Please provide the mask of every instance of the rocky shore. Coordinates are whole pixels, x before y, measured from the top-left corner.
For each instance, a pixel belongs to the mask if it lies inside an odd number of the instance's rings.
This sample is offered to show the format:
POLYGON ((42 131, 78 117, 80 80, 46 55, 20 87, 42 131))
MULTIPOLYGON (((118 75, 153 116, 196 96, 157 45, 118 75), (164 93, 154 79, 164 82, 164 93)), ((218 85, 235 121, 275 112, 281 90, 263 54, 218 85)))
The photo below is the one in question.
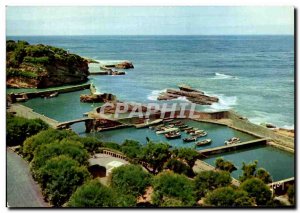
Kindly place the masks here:
POLYGON ((115 95, 109 94, 110 93, 106 93, 102 94, 97 94, 85 95, 85 94, 80 96, 80 101, 83 102, 91 103, 108 102, 112 102, 117 100, 115 95))
POLYGON ((194 89, 187 85, 178 85, 179 89, 167 89, 166 92, 161 93, 157 99, 158 100, 169 100, 176 99, 180 97, 186 97, 186 99, 194 103, 202 105, 210 105, 214 103, 219 101, 220 100, 216 97, 209 96, 204 94, 202 91, 194 89))

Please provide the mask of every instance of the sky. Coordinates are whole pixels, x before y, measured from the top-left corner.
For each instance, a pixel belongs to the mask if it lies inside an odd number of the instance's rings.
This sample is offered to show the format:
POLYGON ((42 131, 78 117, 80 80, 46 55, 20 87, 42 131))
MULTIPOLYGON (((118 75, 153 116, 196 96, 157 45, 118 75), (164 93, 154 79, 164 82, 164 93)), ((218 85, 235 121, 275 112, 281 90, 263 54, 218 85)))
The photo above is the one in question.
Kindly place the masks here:
POLYGON ((99 7, 61 7, 63 6, 51 7, 26 6, 21 7, 13 6, 6 7, 6 33, 8 36, 17 35, 220 35, 285 34, 294 35, 294 7, 248 7, 244 6, 240 7, 223 7, 219 6, 211 7, 198 7, 194 6, 186 7, 173 7, 169 6, 161 7, 99 7))

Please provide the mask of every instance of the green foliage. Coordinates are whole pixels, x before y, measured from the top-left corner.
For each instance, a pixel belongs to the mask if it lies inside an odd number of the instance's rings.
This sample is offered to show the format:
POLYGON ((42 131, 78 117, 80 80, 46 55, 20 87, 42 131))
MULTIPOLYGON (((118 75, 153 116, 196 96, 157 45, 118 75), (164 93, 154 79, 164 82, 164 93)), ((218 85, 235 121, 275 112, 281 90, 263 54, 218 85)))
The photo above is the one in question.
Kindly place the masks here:
POLYGON ((6 134, 7 146, 11 146, 22 145, 25 139, 29 137, 38 133, 39 131, 44 130, 48 128, 48 126, 46 123, 39 119, 27 119, 22 117, 14 116, 7 114, 6 125, 6 134))
POLYGON ((44 164, 47 160, 60 155, 65 155, 70 157, 75 160, 81 165, 88 165, 88 158, 89 156, 87 151, 86 151, 81 143, 67 139, 63 139, 63 140, 54 142, 49 144, 44 144, 40 146, 40 148, 35 151, 34 156, 34 157, 31 163, 33 170, 36 170, 43 166, 44 164))
POLYGON ((132 159, 134 159, 138 157, 141 152, 142 147, 140 143, 138 141, 130 140, 125 140, 123 144, 122 145, 121 149, 124 154, 128 157, 132 159))
POLYGON ((24 62, 36 64, 41 64, 45 65, 50 63, 49 57, 47 56, 37 57, 25 56, 23 60, 24 62))
POLYGON ((6 43, 6 51, 9 52, 15 50, 15 49, 17 46, 16 42, 12 40, 8 40, 6 43))
POLYGON ((93 207, 126 207, 135 206, 135 199, 129 196, 125 196, 121 194, 115 193, 117 192, 112 189, 102 185, 98 180, 92 180, 79 187, 69 200, 68 205, 70 207, 80 207, 84 208, 93 207))
POLYGON ((75 190, 87 180, 91 177, 86 167, 80 166, 78 162, 69 157, 64 155, 60 155, 60 156, 52 158, 46 161, 45 165, 36 171, 35 175, 38 182, 40 183, 46 198, 48 198, 52 205, 57 206, 62 206, 70 197, 75 190))
POLYGON ((35 79, 39 76, 35 73, 30 71, 26 71, 12 68, 9 68, 5 71, 7 71, 7 77, 23 77, 33 79, 35 79))
POLYGON ((198 152, 196 150, 189 148, 181 148, 173 150, 173 153, 179 158, 183 160, 192 168, 194 166, 195 162, 199 156, 198 152))
POLYGON ((239 177, 240 181, 242 182, 248 179, 254 178, 255 177, 260 179, 264 182, 267 183, 271 183, 272 181, 271 175, 264 169, 263 168, 259 168, 257 171, 257 167, 258 161, 254 161, 254 162, 247 164, 246 165, 243 161, 242 171, 243 169, 243 175, 239 177))
POLYGON ((199 199, 204 196, 211 190, 213 190, 220 187, 224 187, 230 185, 231 183, 231 177, 229 172, 227 171, 203 171, 198 174, 197 175, 194 180, 195 182, 195 187, 197 195, 197 196, 199 199))
MULTIPOLYGON (((163 172, 154 177, 153 182, 153 187, 154 191, 153 193, 152 200, 155 205, 162 206, 166 206, 167 202, 165 201, 169 198, 177 200, 176 201, 175 204, 179 204, 182 206, 192 206, 196 204, 196 199, 194 191, 194 185, 192 181, 185 176, 184 175, 176 174, 172 172, 163 172)), ((174 204, 173 200, 171 205, 175 205, 174 204)))
POLYGON ((123 150, 122 149, 120 145, 116 143, 112 142, 106 142, 102 144, 104 145, 103 146, 107 148, 112 149, 119 151, 123 150))
POLYGON ((40 145, 52 143, 56 141, 59 141, 65 138, 76 135, 74 132, 66 130, 61 130, 49 129, 40 132, 37 134, 31 137, 26 139, 24 143, 23 150, 23 154, 26 159, 30 161, 31 161, 34 155, 35 150, 39 148, 40 145))
POLYGON ((164 164, 164 168, 167 169, 174 171, 174 172, 179 174, 183 174, 189 177, 193 177, 194 175, 194 174, 193 170, 189 166, 182 162, 176 159, 172 158, 171 158, 164 164))
POLYGON ((150 181, 151 177, 149 173, 145 172, 142 168, 142 167, 135 165, 126 165, 113 169, 111 179, 111 186, 116 189, 120 192, 124 194, 128 194, 133 196, 136 197, 144 194, 146 187, 150 185, 150 181))
POLYGON ((222 158, 217 158, 215 162, 216 168, 222 170, 227 171, 231 173, 233 171, 237 169, 232 162, 225 160, 222 158))
POLYGON ((249 179, 248 179, 241 184, 240 188, 248 193, 249 196, 254 198, 257 205, 267 205, 267 203, 271 200, 272 194, 270 189, 261 179, 255 178, 251 178, 249 179))
POLYGON ((295 204, 295 186, 293 185, 289 185, 288 188, 287 192, 288 198, 291 204, 295 204))
POLYGON ((229 187, 223 187, 213 190, 215 191, 210 192, 205 196, 205 200, 204 201, 206 205, 220 207, 240 207, 251 206, 253 205, 253 201, 250 197, 249 199, 247 192, 229 187))
POLYGON ((103 143, 97 139, 93 137, 80 137, 76 135, 72 136, 71 135, 70 139, 73 140, 80 142, 89 153, 93 153, 93 152, 98 150, 101 147, 103 147, 103 143))
POLYGON ((147 170, 154 174, 158 173, 158 172, 162 171, 164 163, 170 158, 171 154, 169 150, 169 146, 168 144, 160 143, 148 142, 146 146, 144 147, 143 148, 141 153, 139 157, 140 160, 147 163, 148 165, 146 166, 147 170))

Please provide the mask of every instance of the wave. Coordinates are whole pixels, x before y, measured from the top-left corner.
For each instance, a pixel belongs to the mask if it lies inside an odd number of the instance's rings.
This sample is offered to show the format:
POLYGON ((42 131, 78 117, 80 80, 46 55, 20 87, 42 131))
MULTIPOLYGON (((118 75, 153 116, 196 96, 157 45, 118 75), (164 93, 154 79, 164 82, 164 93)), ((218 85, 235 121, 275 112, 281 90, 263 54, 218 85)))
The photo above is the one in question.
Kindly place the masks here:
POLYGON ((212 95, 217 97, 219 98, 219 102, 215 103, 214 102, 211 106, 210 104, 210 109, 217 110, 226 110, 230 109, 234 106, 237 105, 237 97, 235 96, 226 96, 222 94, 218 94, 220 95, 212 95))
POLYGON ((166 90, 166 89, 162 90, 153 90, 150 95, 147 96, 147 99, 153 101, 157 101, 158 96, 162 93, 167 91, 166 90))
POLYGON ((212 78, 215 79, 238 79, 238 77, 230 75, 220 73, 216 72, 214 77, 212 78))
POLYGON ((255 111, 252 111, 253 115, 256 115, 252 117, 249 117, 249 121, 258 125, 264 124, 267 123, 273 124, 277 127, 279 127, 289 129, 294 129, 294 124, 292 124, 289 122, 287 122, 285 116, 282 115, 277 113, 272 113, 260 111, 253 110, 255 111))

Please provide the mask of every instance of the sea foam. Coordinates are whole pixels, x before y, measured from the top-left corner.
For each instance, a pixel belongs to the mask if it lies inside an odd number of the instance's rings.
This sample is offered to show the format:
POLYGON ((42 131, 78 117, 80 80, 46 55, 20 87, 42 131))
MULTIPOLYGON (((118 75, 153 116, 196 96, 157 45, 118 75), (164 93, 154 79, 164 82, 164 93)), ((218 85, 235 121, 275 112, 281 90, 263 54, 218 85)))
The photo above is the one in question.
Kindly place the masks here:
POLYGON ((224 74, 216 72, 214 77, 212 78, 215 79, 238 79, 238 77, 226 74, 224 74))

